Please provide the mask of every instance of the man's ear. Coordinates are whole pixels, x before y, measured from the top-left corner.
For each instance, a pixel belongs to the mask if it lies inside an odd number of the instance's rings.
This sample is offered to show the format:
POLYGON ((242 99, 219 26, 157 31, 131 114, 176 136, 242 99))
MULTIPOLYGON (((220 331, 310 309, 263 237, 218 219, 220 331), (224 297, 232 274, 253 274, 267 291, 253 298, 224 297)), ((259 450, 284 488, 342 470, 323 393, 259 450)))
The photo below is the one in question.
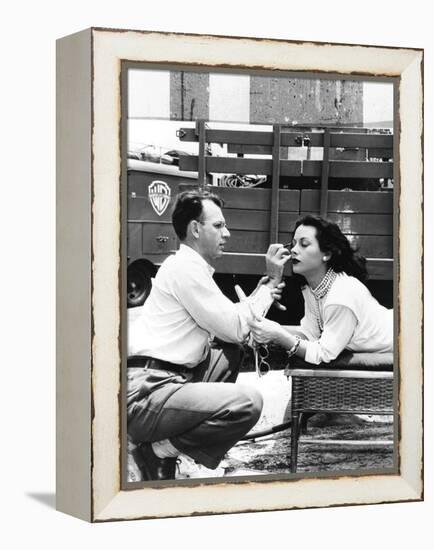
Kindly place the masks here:
POLYGON ((196 239, 199 238, 199 222, 196 220, 191 220, 188 226, 187 230, 192 236, 192 237, 196 239))

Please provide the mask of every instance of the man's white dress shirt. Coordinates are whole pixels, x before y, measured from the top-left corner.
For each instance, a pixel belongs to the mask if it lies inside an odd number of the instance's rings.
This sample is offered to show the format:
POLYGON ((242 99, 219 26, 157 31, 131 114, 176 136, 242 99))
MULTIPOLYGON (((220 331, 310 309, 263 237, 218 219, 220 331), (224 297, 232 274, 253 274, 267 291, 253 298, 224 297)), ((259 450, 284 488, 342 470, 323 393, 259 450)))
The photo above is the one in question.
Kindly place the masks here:
POLYGON ((267 310, 273 301, 270 290, 267 286, 263 285, 245 301, 236 304, 223 295, 213 278, 214 269, 198 253, 182 243, 178 251, 163 262, 153 282, 151 292, 140 313, 128 328, 128 355, 141 355, 148 356, 188 367, 194 367, 204 359, 208 353, 210 340, 214 335, 226 342, 241 343, 245 341, 249 333, 247 319, 251 317, 249 301, 255 312, 262 314, 267 310))

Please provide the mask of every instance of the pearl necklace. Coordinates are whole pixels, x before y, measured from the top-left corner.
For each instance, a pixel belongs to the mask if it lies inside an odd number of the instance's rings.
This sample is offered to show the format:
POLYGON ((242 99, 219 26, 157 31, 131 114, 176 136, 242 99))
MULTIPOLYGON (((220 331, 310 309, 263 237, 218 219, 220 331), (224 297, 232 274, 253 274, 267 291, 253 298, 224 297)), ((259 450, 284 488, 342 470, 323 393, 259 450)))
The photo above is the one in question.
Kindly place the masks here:
POLYGON ((326 296, 334 282, 336 278, 337 273, 330 267, 321 281, 315 289, 311 289, 315 299, 316 307, 316 319, 318 327, 321 334, 324 327, 320 311, 319 300, 326 296))

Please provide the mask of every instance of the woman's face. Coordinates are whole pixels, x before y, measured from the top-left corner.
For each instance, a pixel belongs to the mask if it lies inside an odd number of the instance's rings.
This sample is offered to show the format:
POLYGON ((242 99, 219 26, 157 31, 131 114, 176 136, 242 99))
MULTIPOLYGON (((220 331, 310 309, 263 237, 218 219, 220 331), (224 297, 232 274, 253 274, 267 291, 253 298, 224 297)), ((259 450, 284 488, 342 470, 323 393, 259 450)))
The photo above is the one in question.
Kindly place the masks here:
POLYGON ((296 229, 291 246, 291 256, 293 272, 307 277, 319 274, 327 268, 326 261, 328 257, 324 252, 320 250, 318 241, 316 237, 316 228, 306 225, 301 225, 296 229))

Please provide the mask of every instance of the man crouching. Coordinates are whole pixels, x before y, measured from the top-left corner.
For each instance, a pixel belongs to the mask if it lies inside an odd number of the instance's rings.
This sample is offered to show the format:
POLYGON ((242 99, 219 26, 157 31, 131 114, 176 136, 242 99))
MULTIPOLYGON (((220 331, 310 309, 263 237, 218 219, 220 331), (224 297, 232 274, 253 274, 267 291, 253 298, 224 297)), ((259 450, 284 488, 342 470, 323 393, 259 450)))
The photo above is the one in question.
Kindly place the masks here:
POLYGON ((287 259, 287 251, 280 245, 271 245, 266 258, 267 276, 246 300, 235 304, 222 293, 213 279, 214 263, 222 254, 230 234, 224 219, 221 200, 215 195, 202 190, 182 192, 177 198, 172 215, 172 223, 181 243, 178 251, 163 262, 153 282, 152 290, 139 316, 129 328, 127 406, 128 434, 137 445, 134 456, 146 480, 175 479, 176 458, 183 455, 210 469, 216 469, 225 453, 247 433, 258 421, 262 408, 262 397, 255 388, 236 382, 243 354, 241 345, 249 335, 248 320, 251 315, 251 310, 265 312, 273 301, 280 296, 283 267, 287 259), (215 336, 219 344, 212 341, 215 336))

